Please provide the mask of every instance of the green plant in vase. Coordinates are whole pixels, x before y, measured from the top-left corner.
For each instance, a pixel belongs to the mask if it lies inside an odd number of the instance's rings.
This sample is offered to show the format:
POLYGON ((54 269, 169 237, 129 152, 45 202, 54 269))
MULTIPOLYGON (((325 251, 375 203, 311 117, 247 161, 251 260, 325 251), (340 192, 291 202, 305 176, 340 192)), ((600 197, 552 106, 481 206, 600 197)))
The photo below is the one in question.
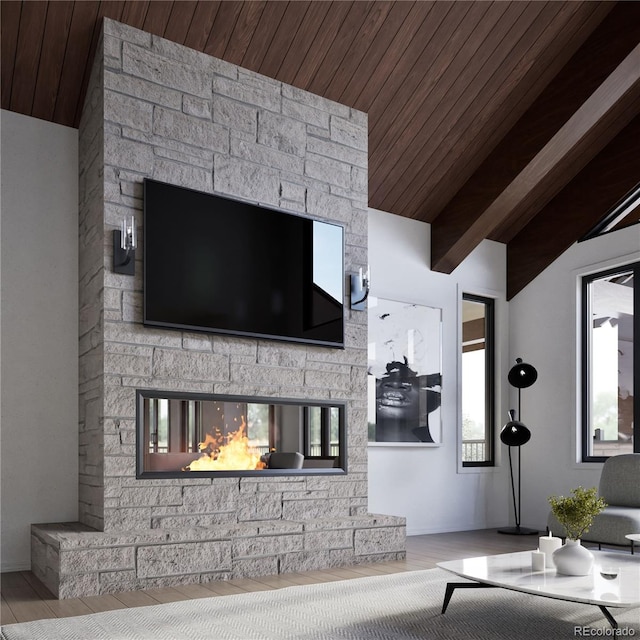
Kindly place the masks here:
POLYGON ((596 488, 585 489, 581 486, 571 491, 572 496, 550 496, 549 501, 553 514, 565 529, 567 539, 564 546, 553 552, 553 562, 558 573, 569 575, 586 575, 590 573, 594 560, 593 554, 587 549, 581 546, 580 539, 591 527, 594 519, 607 505, 603 499, 598 497, 596 488))
POLYGON ((552 496, 548 498, 553 513, 557 519, 564 527, 568 538, 572 540, 579 540, 590 528, 594 519, 607 505, 603 499, 597 496, 597 488, 585 489, 581 486, 571 491, 572 496, 552 496))

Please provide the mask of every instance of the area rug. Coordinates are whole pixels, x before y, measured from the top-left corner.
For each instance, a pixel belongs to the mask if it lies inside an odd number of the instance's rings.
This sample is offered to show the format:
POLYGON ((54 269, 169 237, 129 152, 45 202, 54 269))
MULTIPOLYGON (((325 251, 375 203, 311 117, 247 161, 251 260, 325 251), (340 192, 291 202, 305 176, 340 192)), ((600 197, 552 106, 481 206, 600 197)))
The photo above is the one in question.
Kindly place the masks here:
MULTIPOLYGON (((3 640, 280 640, 293 639, 316 640, 430 640, 444 639, 567 640, 576 636, 609 637, 611 628, 597 607, 554 600, 498 589, 464 589, 455 592, 445 615, 440 614, 446 582, 460 580, 440 569, 433 569, 274 590, 208 598, 73 617, 7 625, 2 630, 3 640)), ((626 629, 625 636, 640 636, 640 609, 613 610, 621 629, 626 629)))

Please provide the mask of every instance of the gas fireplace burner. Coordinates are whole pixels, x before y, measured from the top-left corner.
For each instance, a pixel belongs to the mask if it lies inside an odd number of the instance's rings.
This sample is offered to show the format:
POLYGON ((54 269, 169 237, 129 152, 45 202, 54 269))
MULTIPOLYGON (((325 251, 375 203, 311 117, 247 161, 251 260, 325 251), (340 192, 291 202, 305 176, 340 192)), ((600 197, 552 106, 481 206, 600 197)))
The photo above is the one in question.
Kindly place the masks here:
POLYGON ((138 390, 136 406, 137 479, 236 476, 334 474, 346 474, 346 403, 303 399, 283 399, 192 393, 180 393, 152 390, 138 390))

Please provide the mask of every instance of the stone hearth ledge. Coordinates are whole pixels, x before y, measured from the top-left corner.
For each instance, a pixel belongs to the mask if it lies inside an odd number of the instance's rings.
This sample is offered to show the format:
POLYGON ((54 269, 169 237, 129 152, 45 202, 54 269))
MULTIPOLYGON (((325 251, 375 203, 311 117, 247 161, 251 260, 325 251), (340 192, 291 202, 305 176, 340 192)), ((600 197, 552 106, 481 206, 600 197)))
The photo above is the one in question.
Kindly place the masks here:
POLYGON ((36 577, 60 599, 97 595, 122 591, 146 589, 320 569, 382 561, 405 559, 405 518, 368 514, 301 521, 275 520, 182 529, 160 529, 99 532, 79 523, 33 524, 31 530, 32 567, 36 577))

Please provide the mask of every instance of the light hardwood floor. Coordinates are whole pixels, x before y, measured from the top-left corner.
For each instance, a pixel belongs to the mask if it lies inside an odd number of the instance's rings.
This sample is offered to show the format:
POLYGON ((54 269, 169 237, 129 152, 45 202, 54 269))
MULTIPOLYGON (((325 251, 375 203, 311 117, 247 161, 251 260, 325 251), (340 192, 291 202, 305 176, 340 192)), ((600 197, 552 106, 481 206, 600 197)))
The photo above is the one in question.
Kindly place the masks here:
POLYGON ((2 573, 0 585, 1 600, 0 621, 3 625, 45 618, 75 616, 110 610, 237 593, 274 589, 296 585, 301 585, 408 571, 434 568, 437 562, 466 557, 510 552, 536 548, 538 537, 529 535, 517 536, 500 534, 493 530, 463 532, 413 536, 407 537, 407 558, 403 561, 370 564, 341 568, 268 576, 251 579, 242 579, 199 585, 187 585, 170 588, 128 592, 63 600, 57 600, 29 571, 2 573))

